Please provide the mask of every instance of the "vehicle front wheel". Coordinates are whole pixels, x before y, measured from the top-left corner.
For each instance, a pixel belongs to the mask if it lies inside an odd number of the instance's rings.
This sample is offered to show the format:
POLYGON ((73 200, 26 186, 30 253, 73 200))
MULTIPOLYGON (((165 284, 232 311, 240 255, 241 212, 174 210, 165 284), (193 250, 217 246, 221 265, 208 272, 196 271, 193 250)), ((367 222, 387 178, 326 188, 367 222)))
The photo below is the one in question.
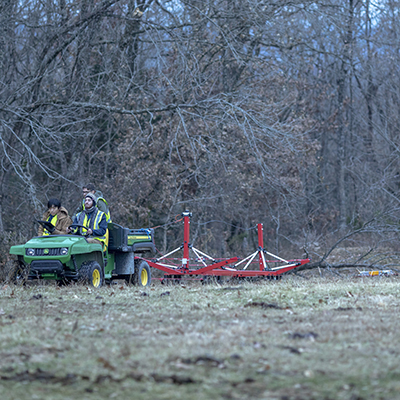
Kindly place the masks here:
POLYGON ((95 260, 90 262, 86 262, 82 264, 79 270, 78 275, 78 282, 80 283, 87 284, 95 288, 101 287, 104 283, 104 278, 103 274, 102 269, 99 264, 95 260))
POLYGON ((135 285, 142 287, 150 286, 151 282, 151 275, 150 268, 147 262, 143 260, 138 260, 135 264, 134 281, 135 285))

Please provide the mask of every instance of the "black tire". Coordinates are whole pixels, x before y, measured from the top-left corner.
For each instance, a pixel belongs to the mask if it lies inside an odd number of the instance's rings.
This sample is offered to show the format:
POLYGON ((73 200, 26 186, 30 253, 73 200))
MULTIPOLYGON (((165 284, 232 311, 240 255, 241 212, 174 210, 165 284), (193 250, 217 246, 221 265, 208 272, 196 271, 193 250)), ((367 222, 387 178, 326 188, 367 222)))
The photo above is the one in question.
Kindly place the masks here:
POLYGON ((101 287, 104 283, 104 277, 102 269, 98 262, 94 261, 84 262, 78 272, 78 283, 86 284, 94 288, 101 287))
POLYGON ((135 261, 135 271, 133 276, 133 280, 134 284, 140 287, 144 287, 152 285, 151 284, 151 275, 150 268, 147 262, 143 260, 137 260, 139 261, 135 261))
POLYGON ((9 283, 13 283, 17 285, 21 285, 25 284, 28 279, 29 271, 29 267, 21 264, 16 260, 10 260, 5 263, 2 272, 1 280, 9 283))

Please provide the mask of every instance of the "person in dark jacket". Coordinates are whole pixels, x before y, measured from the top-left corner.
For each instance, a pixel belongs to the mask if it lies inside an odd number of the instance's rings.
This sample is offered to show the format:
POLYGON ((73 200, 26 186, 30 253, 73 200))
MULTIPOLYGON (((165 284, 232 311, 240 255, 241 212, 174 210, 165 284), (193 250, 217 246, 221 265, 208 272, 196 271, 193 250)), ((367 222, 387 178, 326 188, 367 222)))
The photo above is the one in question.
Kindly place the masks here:
POLYGON ((76 208, 75 215, 76 215, 84 210, 85 206, 84 204, 86 195, 91 192, 95 197, 96 205, 99 210, 105 213, 107 221, 108 222, 112 222, 109 207, 107 201, 105 200, 101 191, 95 189, 95 187, 93 184, 89 183, 89 184, 83 186, 82 188, 83 198, 81 203, 77 209, 76 208))
POLYGON ((93 237, 88 239, 88 242, 100 242, 103 246, 103 250, 105 250, 108 244, 108 238, 107 219, 105 213, 99 210, 96 205, 96 199, 94 194, 88 192, 84 199, 84 210, 78 213, 74 218, 73 225, 80 225, 86 227, 86 229, 81 227, 73 227, 68 231, 75 234, 88 235, 93 237))
POLYGON ((49 222, 54 226, 54 230, 50 231, 47 229, 40 225, 38 229, 38 236, 49 235, 59 235, 67 233, 67 228, 71 225, 72 221, 68 214, 68 212, 65 208, 61 206, 61 201, 55 198, 53 198, 48 200, 48 209, 43 215, 42 220, 49 222))

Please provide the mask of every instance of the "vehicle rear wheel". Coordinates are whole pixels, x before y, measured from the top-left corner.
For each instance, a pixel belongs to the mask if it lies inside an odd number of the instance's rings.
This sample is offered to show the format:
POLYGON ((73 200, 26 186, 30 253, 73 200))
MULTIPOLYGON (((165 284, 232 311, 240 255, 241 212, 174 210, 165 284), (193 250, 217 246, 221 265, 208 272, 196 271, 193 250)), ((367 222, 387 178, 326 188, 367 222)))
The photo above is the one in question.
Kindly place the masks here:
POLYGON ((142 287, 150 286, 151 282, 151 275, 150 268, 147 262, 143 260, 138 260, 135 264, 135 270, 133 278, 135 285, 142 287))
POLYGON ((95 261, 89 261, 91 262, 86 262, 82 264, 79 270, 78 275, 78 282, 80 283, 87 284, 95 288, 101 287, 104 283, 104 277, 102 271, 102 269, 99 264, 95 261))

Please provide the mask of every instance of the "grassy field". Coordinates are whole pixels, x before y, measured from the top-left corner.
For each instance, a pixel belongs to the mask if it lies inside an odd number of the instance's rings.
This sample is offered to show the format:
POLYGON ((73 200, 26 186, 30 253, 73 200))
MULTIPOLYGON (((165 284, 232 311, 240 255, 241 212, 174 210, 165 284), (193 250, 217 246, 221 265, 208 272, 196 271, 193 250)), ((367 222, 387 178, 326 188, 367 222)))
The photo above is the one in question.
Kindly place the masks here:
POLYGON ((119 284, 93 290, 83 286, 58 287, 50 285, 35 285, 23 287, 8 285, 0 286, 0 391, 2 399, 273 399, 400 399, 399 335, 400 283, 398 277, 352 278, 312 277, 307 279, 290 275, 277 282, 202 285, 192 282, 176 286, 163 286, 157 282, 145 291, 119 284))

